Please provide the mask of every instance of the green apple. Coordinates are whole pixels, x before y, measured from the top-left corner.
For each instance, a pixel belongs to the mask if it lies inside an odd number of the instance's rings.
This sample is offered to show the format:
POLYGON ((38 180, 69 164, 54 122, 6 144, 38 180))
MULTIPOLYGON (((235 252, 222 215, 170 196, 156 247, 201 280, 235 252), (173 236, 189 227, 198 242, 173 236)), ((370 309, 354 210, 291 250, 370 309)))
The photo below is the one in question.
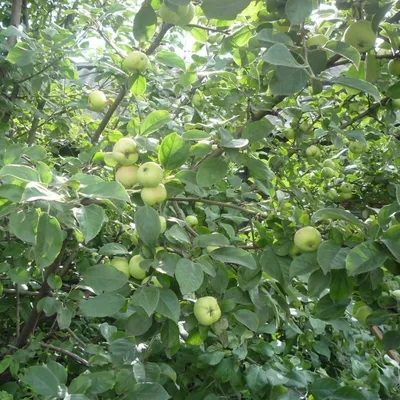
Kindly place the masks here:
POLYGON ((324 167, 328 167, 335 170, 336 166, 334 162, 335 161, 329 160, 331 159, 328 159, 324 160, 324 161, 322 165, 324 167))
POLYGON ((371 313, 372 312, 369 306, 363 306, 359 308, 358 309, 354 316, 362 325, 366 325, 366 320, 367 318, 371 313))
POLYGON ((309 157, 318 158, 321 154, 321 152, 319 148, 315 145, 310 145, 306 150, 306 155, 309 157))
POLYGON ((185 6, 176 6, 174 10, 170 8, 164 3, 162 3, 159 10, 159 16, 165 23, 177 25, 181 19, 186 16, 186 15, 189 11, 189 5, 185 6))
POLYGON ((147 272, 141 268, 140 267, 140 262, 144 260, 144 258, 140 255, 134 255, 129 262, 129 271, 131 276, 136 279, 140 280, 144 279, 147 275, 147 272))
POLYGON ((353 190, 353 185, 349 183, 343 183, 340 187, 340 191, 343 193, 351 193, 353 190))
POLYGON ((208 42, 211 44, 221 44, 222 41, 224 36, 220 33, 216 33, 214 34, 210 34, 208 38, 208 42))
POLYGON ((296 133, 295 135, 295 130, 291 128, 289 129, 287 129, 285 133, 285 137, 289 140, 291 140, 295 139, 296 133))
POLYGON ((359 154, 363 153, 365 150, 365 145, 359 141, 352 141, 349 145, 349 149, 352 153, 359 154))
POLYGON ((197 92, 193 95, 192 100, 192 105, 195 107, 200 108, 203 104, 203 97, 201 93, 199 92, 197 92))
POLYGON ((388 64, 388 69, 390 74, 394 76, 400 76, 400 59, 393 59, 395 60, 391 60, 388 64))
POLYGON ((210 295, 205 297, 199 298, 196 302, 194 306, 194 314, 198 322, 202 325, 207 326, 211 325, 219 320, 221 316, 221 310, 216 299, 210 295))
POLYGON ((353 196, 354 195, 350 192, 343 192, 338 195, 338 200, 341 201, 348 200, 352 198, 353 196))
POLYGON ((327 195, 328 199, 332 200, 333 201, 337 199, 338 197, 338 193, 336 189, 332 188, 328 190, 327 195))
POLYGON ((122 166, 116 171, 115 176, 116 181, 126 188, 129 189, 136 185, 137 183, 137 175, 138 167, 134 166, 122 166))
POLYGON ((128 278, 130 277, 129 266, 128 261, 124 258, 116 257, 118 258, 114 258, 111 262, 111 265, 115 267, 117 269, 125 274, 128 278))
POLYGON ((294 258, 299 255, 301 254, 301 252, 299 248, 294 244, 291 247, 290 252, 289 250, 289 255, 293 258, 294 258))
POLYGON ((108 103, 107 99, 105 95, 102 91, 94 91, 89 95, 88 100, 88 102, 89 108, 95 111, 100 111, 104 110, 108 103))
POLYGON ((312 252, 316 251, 320 244, 322 239, 320 232, 316 228, 308 226, 300 229, 295 233, 294 240, 295 245, 299 248, 301 252, 312 252))
POLYGON ((354 303, 353 308, 353 315, 355 315, 359 308, 366 306, 368 305, 364 302, 362 301, 358 301, 354 303))
POLYGON ((156 187, 162 182, 163 176, 163 171, 161 167, 157 163, 153 162, 146 162, 139 167, 138 174, 138 183, 142 186, 146 188, 156 187))
POLYGON ((391 292, 391 294, 392 296, 399 300, 400 300, 400 290, 398 289, 391 292))
POLYGON ((187 25, 191 23, 195 16, 195 7, 191 2, 189 5, 189 8, 186 14, 181 18, 179 20, 176 25, 182 26, 187 25))
POLYGON ((167 197, 167 192, 165 186, 162 184, 160 184, 156 187, 144 187, 141 191, 141 197, 144 203, 148 205, 152 206, 158 203, 162 203, 167 197))
POLYGON ((376 40, 376 33, 373 31, 372 26, 370 21, 361 20, 353 23, 346 30, 344 34, 344 42, 354 47, 361 53, 363 53, 373 48, 375 44, 376 40))
POLYGON ((320 47, 324 46, 327 42, 329 40, 325 35, 321 34, 317 34, 307 39, 306 44, 307 47, 317 46, 320 47))
POLYGON ((123 62, 123 68, 124 68, 130 72, 143 72, 147 70, 150 65, 149 59, 145 53, 138 51, 134 51, 130 53, 129 53, 123 62))
POLYGON ((206 249, 208 253, 210 253, 214 251, 215 250, 219 249, 221 247, 215 246, 207 246, 206 249))
POLYGON ((140 238, 138 233, 136 229, 135 229, 132 234, 131 236, 131 240, 134 245, 137 246, 139 245, 139 242, 140 238))
POLYGON ((125 166, 129 166, 134 164, 138 159, 137 148, 137 144, 133 139, 129 138, 122 138, 116 142, 113 148, 113 157, 120 165, 125 166))
POLYGON ((331 168, 329 167, 325 167, 321 169, 322 176, 323 176, 327 178, 331 178, 335 175, 335 171, 331 168))
POLYGON ((186 216, 185 221, 190 227, 194 227, 194 226, 198 225, 198 220, 196 216, 190 215, 188 216, 186 216))
POLYGON ((166 217, 160 216, 159 215, 160 227, 161 227, 160 232, 162 234, 166 231, 167 227, 167 222, 165 218, 166 217))

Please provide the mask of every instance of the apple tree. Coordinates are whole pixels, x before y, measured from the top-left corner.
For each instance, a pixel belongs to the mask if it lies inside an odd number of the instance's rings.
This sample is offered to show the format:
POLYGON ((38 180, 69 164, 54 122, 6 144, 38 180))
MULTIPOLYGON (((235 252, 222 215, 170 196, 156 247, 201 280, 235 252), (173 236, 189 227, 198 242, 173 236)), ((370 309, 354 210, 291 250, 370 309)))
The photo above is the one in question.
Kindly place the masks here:
POLYGON ((400 131, 400 49, 398 4, 388 0, 349 1, 285 0, 59 0, 4 0, 0 8, 0 399, 89 399, 215 400, 219 399, 324 400, 359 400, 400 399, 400 131))

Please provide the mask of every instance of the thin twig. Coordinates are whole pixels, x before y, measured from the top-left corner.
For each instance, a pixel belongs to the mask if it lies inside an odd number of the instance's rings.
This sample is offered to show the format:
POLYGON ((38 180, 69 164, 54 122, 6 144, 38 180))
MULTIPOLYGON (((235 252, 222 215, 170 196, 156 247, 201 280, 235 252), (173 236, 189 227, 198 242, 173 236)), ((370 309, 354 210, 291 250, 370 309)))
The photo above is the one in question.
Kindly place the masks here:
POLYGON ((24 290, 20 289, 17 291, 17 289, 3 289, 3 293, 6 294, 12 294, 16 295, 17 294, 21 295, 38 296, 39 294, 39 292, 35 291, 24 290))
POLYGON ((16 287, 16 336, 17 338, 20 334, 20 294, 19 289, 20 291, 19 285, 17 282, 16 287))
POLYGON ((230 31, 226 30, 221 30, 214 28, 197 24, 188 24, 187 27, 193 28, 197 28, 213 32, 220 33, 226 35, 230 35, 231 33, 230 31))
POLYGON ((115 52, 118 56, 124 59, 127 56, 122 51, 118 49, 114 43, 102 32, 100 28, 98 28, 97 31, 99 34, 106 42, 115 52))
POLYGON ((66 328, 67 331, 71 336, 80 346, 83 350, 86 346, 86 343, 81 340, 70 328, 66 328))
MULTIPOLYGON (((183 212, 178 205, 179 204, 175 201, 173 201, 172 204, 175 211, 179 219, 185 220, 185 216, 183 212)), ((194 237, 196 237, 198 236, 197 232, 195 232, 185 221, 184 229, 194 237)))
POLYGON ((43 348, 49 349, 54 351, 65 355, 73 359, 79 363, 83 365, 88 367, 89 366, 89 362, 81 357, 69 351, 56 346, 50 344, 40 343, 40 346, 43 348))

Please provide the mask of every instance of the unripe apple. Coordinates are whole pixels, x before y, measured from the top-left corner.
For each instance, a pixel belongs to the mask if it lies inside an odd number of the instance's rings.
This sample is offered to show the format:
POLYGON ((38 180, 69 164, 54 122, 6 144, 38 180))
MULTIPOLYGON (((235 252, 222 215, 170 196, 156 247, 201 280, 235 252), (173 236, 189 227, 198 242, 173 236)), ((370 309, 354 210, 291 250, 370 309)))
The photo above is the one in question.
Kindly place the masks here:
POLYGON ((388 64, 388 69, 390 74, 394 76, 400 76, 400 59, 393 59, 395 60, 391 60, 388 64))
POLYGON ((198 220, 196 216, 190 215, 188 216, 186 216, 185 221, 190 227, 194 227, 194 226, 198 225, 198 220))
POLYGON ((134 164, 138 160, 137 147, 136 143, 133 139, 129 138, 122 138, 116 142, 113 148, 113 157, 120 165, 125 166, 129 166, 134 164))
POLYGON ((146 54, 142 52, 138 51, 132 51, 134 52, 129 53, 123 62, 123 68, 124 68, 130 72, 143 72, 147 70, 150 64, 149 60, 146 54))
POLYGON ((192 103, 194 107, 200 108, 203 104, 203 97, 201 93, 200 92, 196 92, 193 96, 192 99, 192 103))
POLYGON ((223 39, 223 35, 224 34, 217 33, 209 35, 208 40, 209 43, 212 44, 221 44, 221 43, 223 39))
POLYGON ((331 178, 335 175, 335 171, 331 168, 329 167, 325 167, 321 170, 322 176, 323 176, 327 178, 331 178))
POLYGON ((285 133, 285 137, 289 140, 291 140, 295 139, 295 130, 291 128, 289 129, 287 129, 285 133))
POLYGON ((368 306, 363 306, 359 308, 358 309, 354 316, 362 325, 366 325, 366 321, 367 317, 371 314, 372 311, 371 310, 368 306))
POLYGON ((166 230, 167 226, 167 222, 165 218, 163 216, 159 216, 160 226, 161 227, 160 232, 162 235, 166 230))
POLYGON ((353 190, 353 185, 349 183, 343 183, 340 187, 340 191, 344 193, 351 193, 353 190))
POLYGON ((129 271, 131 276, 136 279, 140 280, 144 279, 147 275, 147 272, 141 268, 140 267, 140 262, 144 260, 144 258, 140 255, 134 255, 129 262, 129 271))
POLYGON ((328 199, 332 200, 333 201, 337 199, 338 197, 338 191, 337 193, 336 189, 332 188, 328 190, 327 195, 328 199))
POLYGON ((159 15, 162 20, 167 23, 176 25, 189 11, 189 7, 188 5, 184 6, 177 6, 175 11, 171 9, 164 3, 162 3, 159 10, 159 15))
POLYGON ((315 145, 310 145, 306 150, 306 155, 309 157, 318 158, 321 154, 321 152, 319 148, 315 145))
POLYGON ((191 2, 189 5, 189 8, 186 14, 181 18, 179 20, 176 25, 182 26, 190 24, 195 16, 195 7, 191 2))
POLYGON ((128 278, 130 277, 129 266, 128 261, 124 258, 120 257, 116 257, 118 258, 115 258, 111 261, 111 265, 115 267, 117 269, 125 274, 128 278))
POLYGON ((307 47, 316 46, 321 47, 325 45, 327 43, 328 39, 325 35, 321 34, 317 34, 307 39, 306 44, 307 47))
POLYGON ((312 252, 316 251, 320 244, 322 239, 319 231, 313 227, 308 226, 300 229, 295 233, 294 240, 295 245, 299 248, 301 252, 312 252))
POLYGON ((162 181, 163 177, 163 170, 159 165, 154 162, 146 162, 140 166, 137 175, 139 184, 144 187, 147 188, 157 187, 162 181))
POLYGON ((160 184, 156 187, 144 187, 141 191, 141 197, 144 203, 148 205, 152 206, 158 203, 162 203, 167 197, 167 192, 165 186, 162 184, 160 184))
POLYGON ((293 258, 294 258, 299 255, 301 254, 301 252, 299 248, 294 244, 291 247, 290 252, 289 250, 289 255, 293 258))
POLYGON ((107 99, 105 95, 102 91, 94 91, 89 95, 88 100, 88 102, 89 108, 95 111, 100 111, 104 110, 107 105, 107 99))
POLYGON ((116 181, 120 183, 126 188, 129 189, 136 185, 137 183, 137 175, 138 167, 134 166, 122 166, 116 171, 115 176, 116 181))
POLYGON ((194 306, 194 314, 200 325, 208 326, 211 325, 219 320, 221 316, 221 310, 216 299, 210 296, 199 298, 196 302, 194 306))
POLYGON ((363 53, 373 48, 375 44, 376 38, 376 33, 373 31, 371 21, 361 20, 350 25, 346 30, 344 34, 344 42, 354 47, 361 53, 363 53))
POLYGON ((353 197, 353 193, 349 192, 343 192, 339 194, 338 199, 340 201, 348 200, 352 198, 353 197))
POLYGON ((400 289, 398 289, 393 291, 392 290, 391 295, 394 297, 399 300, 400 300, 400 289))
POLYGON ((359 141, 352 141, 349 145, 349 150, 352 152, 356 154, 360 154, 364 152, 365 150, 365 145, 359 141))
POLYGON ((331 159, 328 159, 324 160, 324 161, 322 165, 324 167, 328 167, 332 169, 335 169, 336 165, 335 165, 334 161, 330 160, 331 159))

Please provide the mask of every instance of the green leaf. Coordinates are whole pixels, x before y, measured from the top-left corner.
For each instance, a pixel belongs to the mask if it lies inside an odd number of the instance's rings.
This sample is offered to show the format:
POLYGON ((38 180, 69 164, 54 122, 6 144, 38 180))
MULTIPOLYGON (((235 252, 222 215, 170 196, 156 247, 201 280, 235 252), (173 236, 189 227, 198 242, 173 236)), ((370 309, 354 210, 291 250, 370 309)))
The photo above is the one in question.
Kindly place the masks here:
POLYGON ((130 198, 123 186, 117 182, 98 182, 100 183, 91 184, 85 187, 79 189, 80 193, 85 196, 89 198, 101 199, 118 200, 126 202, 129 202, 130 198))
POLYGON ((83 235, 85 239, 85 243, 87 243, 91 240, 95 238, 100 231, 106 219, 105 213, 102 207, 92 204, 91 205, 73 209, 74 215, 78 222, 79 230, 83 235))
POLYGON ((331 395, 337 390, 340 388, 340 383, 337 381, 331 378, 320 378, 316 380, 310 385, 310 391, 313 395, 315 399, 316 400, 322 400, 326 399, 331 395))
POLYGON ((343 86, 351 87, 351 88, 359 90, 362 92, 369 94, 374 97, 376 101, 380 101, 381 97, 380 93, 376 87, 370 83, 360 79, 342 76, 340 77, 331 79, 330 82, 333 84, 337 84, 343 86))
POLYGON ((135 384, 133 389, 128 393, 128 398, 131 400, 142 400, 146 399, 157 400, 168 400, 170 397, 168 393, 160 384, 156 383, 142 383, 138 384, 135 384))
POLYGON ((275 177, 275 175, 268 166, 267 164, 260 160, 252 158, 249 158, 246 162, 246 166, 248 167, 250 171, 252 176, 264 182, 268 182, 272 181, 275 177))
POLYGON ((383 347, 386 351, 391 350, 395 350, 399 348, 400 346, 400 331, 396 330, 391 330, 393 331, 388 331, 384 333, 382 340, 382 343, 383 347))
POLYGON ((158 158, 163 167, 167 170, 173 170, 178 168, 183 165, 189 156, 191 147, 190 143, 186 142, 176 133, 172 133, 164 138, 159 148, 158 154, 158 158))
POLYGON ((211 0, 203 0, 201 7, 206 17, 212 19, 212 18, 226 20, 234 20, 238 14, 250 5, 251 0, 217 0, 219 1, 211 0))
POLYGON ((157 312, 170 319, 177 323, 179 319, 180 313, 180 305, 177 297, 174 292, 169 289, 162 288, 164 289, 160 289, 160 298, 157 307, 157 312))
POLYGON ((324 321, 333 320, 340 318, 344 313, 349 303, 350 303, 350 299, 347 299, 340 302, 335 303, 331 298, 329 294, 324 295, 319 301, 316 306, 316 317, 324 321))
POLYGON ((99 250, 99 254, 107 256, 124 255, 128 254, 129 253, 127 249, 122 245, 118 243, 108 243, 100 248, 99 250))
POLYGON ((394 84, 388 87, 386 94, 387 96, 388 97, 392 99, 399 99, 400 97, 400 82, 398 82, 394 84))
POLYGON ((63 201, 61 196, 51 191, 44 186, 37 182, 29 182, 26 186, 21 200, 25 202, 31 202, 39 200, 50 201, 56 201, 60 202, 63 201))
POLYGON ((150 40, 153 36, 156 28, 157 22, 157 16, 153 8, 147 3, 145 3, 136 14, 134 19, 133 28, 133 35, 137 41, 146 41, 150 40))
POLYGON ((302 254, 294 258, 290 266, 290 273, 289 277, 292 279, 297 276, 301 276, 302 275, 311 273, 318 269, 317 257, 316 253, 309 253, 305 254, 302 254))
POLYGON ((142 287, 136 290, 132 299, 132 303, 133 305, 142 307, 145 311, 149 317, 154 313, 157 307, 159 301, 160 295, 159 289, 156 287, 152 287, 142 287))
POLYGON ((235 312, 234 315, 237 321, 241 323, 247 327, 249 329, 255 332, 258 330, 259 324, 259 320, 257 316, 254 312, 244 309, 242 309, 235 312))
POLYGON ((119 289, 125 285, 128 281, 128 280, 125 274, 109 264, 99 264, 89 268, 82 274, 83 284, 92 288, 98 293, 105 292, 111 292, 119 289))
POLYGON ((144 76, 138 73, 134 73, 129 79, 129 83, 130 91, 134 96, 139 96, 143 95, 146 91, 147 84, 146 79, 144 76))
POLYGON ((171 356, 179 350, 180 346, 180 340, 179 327, 173 320, 168 320, 163 323, 161 330, 161 341, 163 345, 168 351, 169 356, 171 356))
POLYGON ((146 136, 160 129, 170 121, 170 116, 168 111, 164 110, 157 110, 159 111, 154 111, 147 115, 140 127, 142 137, 143 136, 146 136))
POLYGON ((21 47, 15 46, 9 51, 6 60, 12 64, 14 64, 19 67, 22 67, 34 64, 36 60, 37 55, 36 51, 32 50, 25 49, 21 47))
POLYGON ((285 12, 292 26, 293 25, 299 25, 304 22, 305 19, 311 15, 313 9, 313 5, 312 0, 287 0, 285 7, 285 12))
POLYGON ((165 65, 168 67, 175 67, 184 71, 186 70, 186 67, 185 62, 181 57, 174 53, 170 52, 162 51, 157 54, 156 58, 160 63, 165 65))
POLYGON ((267 51, 262 57, 263 60, 268 63, 273 65, 294 68, 306 68, 306 66, 298 63, 292 55, 287 47, 281 43, 277 43, 270 47, 267 51))
POLYGON ((334 394, 329 397, 329 400, 367 400, 363 394, 357 390, 349 386, 344 386, 337 390, 334 394))
POLYGON ((264 120, 248 123, 244 128, 242 133, 242 137, 249 140, 250 143, 259 142, 266 138, 273 130, 274 128, 273 124, 267 119, 262 119, 264 120))
POLYGON ((238 368, 238 366, 233 356, 222 360, 215 370, 214 375, 218 382, 225 383, 229 381, 234 375, 238 368))
POLYGON ((73 311, 71 310, 67 307, 61 307, 57 312, 57 321, 60 331, 69 327, 71 323, 73 315, 73 311))
POLYGON ((24 191, 24 189, 20 186, 9 184, 4 184, 0 186, 0 198, 4 199, 8 199, 9 201, 17 203, 20 202, 24 191))
POLYGON ((135 222, 137 231, 142 241, 147 245, 153 248, 156 244, 161 231, 161 227, 158 213, 152 207, 148 206, 143 206, 138 209, 135 213, 135 222))
POLYGON ((207 132, 195 129, 193 129, 187 131, 182 134, 182 139, 185 140, 195 140, 195 141, 207 139, 211 136, 207 133, 207 132))
POLYGON ((115 314, 121 309, 125 302, 125 297, 117 293, 105 293, 87 300, 82 300, 79 304, 80 310, 84 316, 89 317, 106 317, 111 316, 115 314))
POLYGON ((268 43, 275 43, 273 44, 280 43, 285 45, 292 46, 293 44, 291 37, 283 33, 277 32, 273 29, 263 29, 257 34, 256 38, 260 41, 268 43))
POLYGON ((197 184, 201 187, 209 187, 220 182, 226 177, 228 168, 226 161, 221 158, 211 159, 203 162, 197 172, 196 177, 197 184))
POLYGON ((350 61, 354 64, 356 68, 359 68, 361 58, 360 54, 357 49, 350 45, 346 43, 339 41, 330 40, 325 44, 324 48, 328 49, 342 56, 350 61))
POLYGON ((383 233, 381 240, 397 260, 400 261, 400 226, 398 225, 393 225, 389 230, 383 233))
POLYGON ((28 243, 32 244, 36 244, 36 233, 38 225, 39 219, 38 213, 35 208, 30 210, 26 210, 16 213, 11 214, 9 217, 9 226, 11 233, 21 240, 28 243))
POLYGON ((312 222, 315 223, 322 220, 342 220, 362 228, 367 227, 364 223, 352 214, 350 212, 336 208, 326 208, 317 211, 313 214, 312 218, 312 222))
POLYGON ((221 262, 228 263, 237 264, 246 267, 250 269, 257 269, 258 267, 256 262, 252 255, 248 252, 242 249, 233 247, 227 247, 221 248, 215 250, 210 253, 211 257, 216 260, 221 262))
POLYGON ((289 265, 283 257, 277 256, 271 247, 267 247, 263 252, 261 256, 260 263, 262 265, 262 269, 271 277, 279 282, 283 287, 288 283, 289 273, 289 265))
POLYGON ((200 287, 203 282, 204 276, 203 271, 200 265, 186 259, 181 259, 176 266, 175 275, 179 285, 182 295, 186 295, 194 292, 200 287))
POLYGON ((126 322, 125 328, 127 332, 131 335, 138 336, 142 335, 148 331, 152 325, 153 321, 151 317, 148 316, 143 308, 137 307, 134 313, 130 316, 126 322))
POLYGON ((282 66, 277 68, 270 82, 270 88, 273 94, 277 96, 280 95, 291 95, 296 93, 302 90, 306 85, 308 81, 309 77, 307 73, 303 69, 287 67, 282 66))
POLYGON ((317 253, 317 258, 318 262, 325 274, 332 270, 341 269, 345 269, 346 262, 346 258, 350 250, 349 248, 343 248, 331 240, 327 240, 322 242, 318 248, 317 253))
POLYGON ((21 181, 26 182, 34 181, 35 183, 40 181, 39 173, 34 169, 30 167, 22 165, 16 165, 10 164, 1 168, 0 173, 0 178, 7 178, 7 180, 11 180, 7 183, 12 183, 13 179, 14 178, 21 181))
POLYGON ((358 245, 352 249, 347 256, 346 261, 346 268, 350 276, 351 275, 358 275, 367 272, 369 272, 381 267, 386 260, 388 256, 387 252, 383 248, 373 241, 368 241, 358 245))
POLYGON ((206 234, 204 235, 200 235, 195 238, 193 242, 193 247, 198 247, 205 248, 209 246, 219 246, 221 247, 225 246, 229 246, 230 243, 227 237, 221 234, 206 234))
POLYGON ((36 243, 33 249, 36 263, 38 268, 42 269, 50 265, 56 258, 61 251, 63 240, 63 236, 60 225, 57 219, 46 214, 42 214, 39 219, 39 220, 36 238, 36 243))
POLYGON ((343 271, 339 271, 331 271, 330 294, 331 297, 334 302, 338 302, 343 301, 351 297, 352 292, 355 284, 355 279, 346 275, 343 271))
POLYGON ((61 383, 57 377, 48 367, 44 366, 34 366, 28 368, 25 373, 22 379, 23 382, 31 387, 35 393, 45 396, 59 397, 62 392, 61 383))

